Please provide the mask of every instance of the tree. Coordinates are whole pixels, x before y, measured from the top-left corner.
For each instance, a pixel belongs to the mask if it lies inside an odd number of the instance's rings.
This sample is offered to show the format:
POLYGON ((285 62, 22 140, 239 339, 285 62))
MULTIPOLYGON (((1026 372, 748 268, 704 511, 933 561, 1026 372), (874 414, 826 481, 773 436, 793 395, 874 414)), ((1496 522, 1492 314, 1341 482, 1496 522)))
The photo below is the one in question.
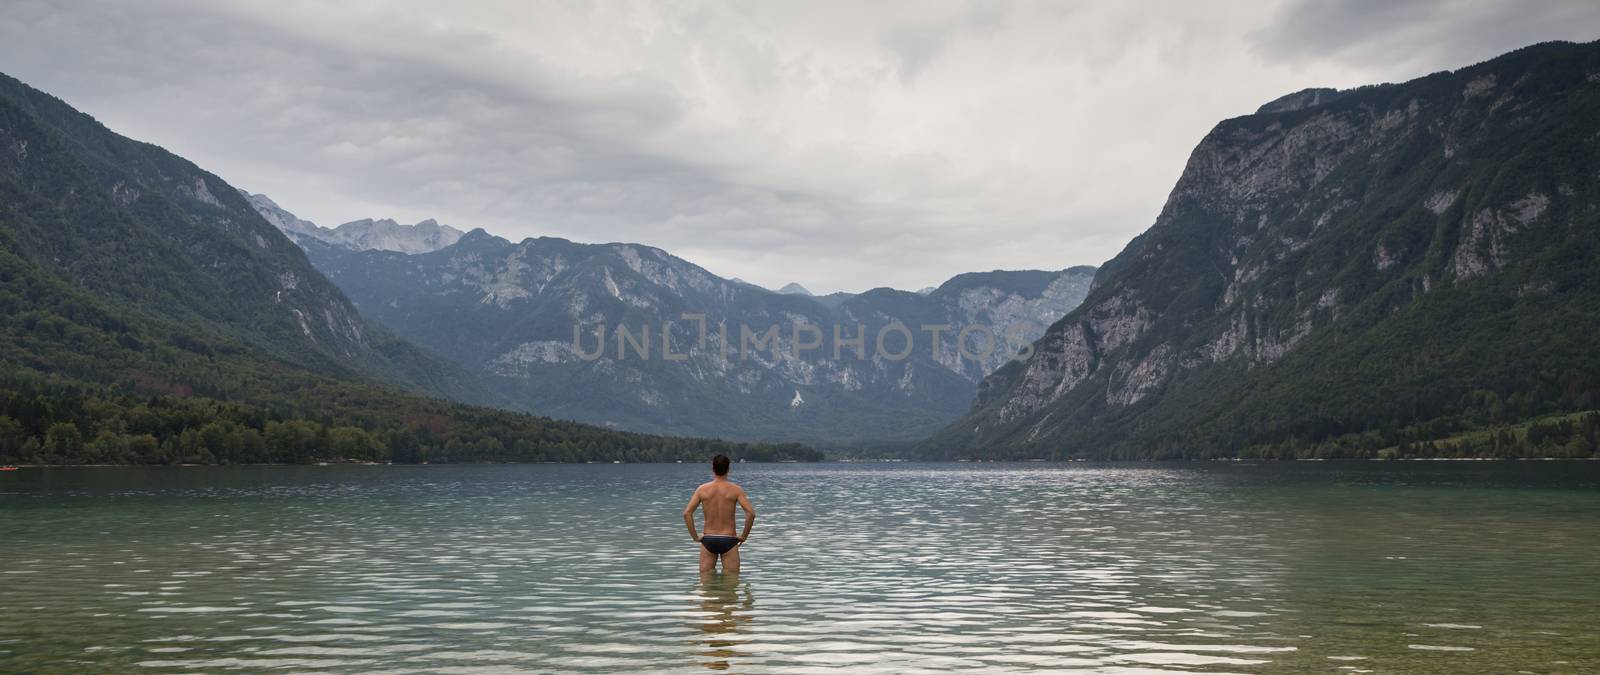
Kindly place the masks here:
POLYGON ((229 438, 229 448, 237 448, 237 456, 228 461, 252 463, 262 463, 271 461, 262 434, 255 429, 246 427, 235 428, 229 438))
POLYGON ((110 430, 102 430, 89 445, 88 449, 89 461, 100 463, 117 463, 125 461, 125 444, 124 437, 110 430))
POLYGON ((381 448, 376 438, 360 428, 351 426, 344 426, 331 429, 328 433, 328 449, 334 458, 345 459, 373 460, 378 459, 381 453, 381 448))
POLYGON ((16 461, 21 454, 22 446, 26 439, 26 435, 20 424, 9 416, 0 415, 0 461, 16 461))
POLYGON ((50 426, 46 433, 43 451, 48 462, 53 463, 78 463, 82 461, 82 454, 84 443, 81 432, 75 424, 68 422, 59 422, 50 426))
POLYGON ((199 434, 201 446, 222 463, 238 463, 240 456, 239 448, 230 443, 230 426, 216 422, 212 422, 201 427, 199 434))
POLYGON ((156 437, 148 434, 143 434, 128 438, 125 446, 127 451, 134 461, 151 462, 160 462, 160 444, 156 437))

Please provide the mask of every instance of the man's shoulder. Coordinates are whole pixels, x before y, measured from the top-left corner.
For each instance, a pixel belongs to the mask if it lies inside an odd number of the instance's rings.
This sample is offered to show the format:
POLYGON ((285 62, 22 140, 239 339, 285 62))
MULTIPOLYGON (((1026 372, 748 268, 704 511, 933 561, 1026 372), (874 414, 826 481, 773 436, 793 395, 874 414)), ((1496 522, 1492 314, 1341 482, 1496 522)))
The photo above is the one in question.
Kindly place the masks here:
POLYGON ((735 494, 743 493, 744 491, 742 487, 730 480, 723 479, 721 480, 715 480, 704 483, 697 488, 697 492, 706 493, 735 494))

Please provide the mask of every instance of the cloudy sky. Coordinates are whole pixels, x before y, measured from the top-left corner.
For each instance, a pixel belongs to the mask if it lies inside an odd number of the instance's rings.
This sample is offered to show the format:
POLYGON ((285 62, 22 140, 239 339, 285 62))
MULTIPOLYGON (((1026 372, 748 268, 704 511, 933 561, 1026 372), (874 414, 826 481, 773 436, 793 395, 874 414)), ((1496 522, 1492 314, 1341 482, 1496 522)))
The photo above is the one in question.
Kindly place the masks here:
POLYGON ((1600 2, 1566 2, 1052 2, 476 2, 166 1, 100 2, 5 0, 0 17, 0 70, 62 98, 121 133, 165 146, 251 192, 264 192, 298 215, 328 226, 363 217, 427 218, 512 238, 548 235, 588 242, 629 241, 659 246, 719 273, 775 287, 794 280, 818 291, 933 285, 961 271, 1100 264, 1151 223, 1195 143, 1220 119, 1250 113, 1263 102, 1300 88, 1398 81, 1471 63, 1538 41, 1600 39, 1600 2))

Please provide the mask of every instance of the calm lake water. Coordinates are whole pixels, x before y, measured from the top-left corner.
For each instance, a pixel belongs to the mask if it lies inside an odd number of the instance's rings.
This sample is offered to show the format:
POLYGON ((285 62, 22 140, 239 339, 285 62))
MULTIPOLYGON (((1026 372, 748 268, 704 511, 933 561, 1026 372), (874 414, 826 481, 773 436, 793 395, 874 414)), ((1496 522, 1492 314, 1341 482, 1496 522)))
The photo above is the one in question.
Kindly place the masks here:
POLYGON ((707 469, 692 465, 594 465, 27 469, 0 476, 0 672, 293 670, 302 671, 469 672, 593 670, 872 671, 1049 669, 1106 672, 1600 672, 1600 463, 1498 463, 1066 465, 737 465, 732 477, 746 486, 761 514, 739 578, 702 581, 678 512, 707 469))

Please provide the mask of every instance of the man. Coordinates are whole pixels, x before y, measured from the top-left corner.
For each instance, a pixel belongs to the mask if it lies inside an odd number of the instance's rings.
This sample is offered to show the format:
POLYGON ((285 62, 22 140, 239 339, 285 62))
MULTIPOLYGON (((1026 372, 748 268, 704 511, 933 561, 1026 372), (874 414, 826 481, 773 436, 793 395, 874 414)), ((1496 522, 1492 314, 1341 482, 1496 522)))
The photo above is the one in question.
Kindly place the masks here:
POLYGON ((682 514, 691 539, 701 544, 699 569, 702 574, 713 572, 719 558, 722 562, 724 574, 738 574, 740 565, 738 547, 748 538, 757 514, 743 489, 727 479, 730 463, 729 457, 719 454, 712 459, 713 480, 698 487, 682 514), (745 515, 742 535, 735 536, 734 517, 735 505, 743 509, 745 515), (704 537, 696 532, 694 513, 699 506, 704 508, 704 537))

